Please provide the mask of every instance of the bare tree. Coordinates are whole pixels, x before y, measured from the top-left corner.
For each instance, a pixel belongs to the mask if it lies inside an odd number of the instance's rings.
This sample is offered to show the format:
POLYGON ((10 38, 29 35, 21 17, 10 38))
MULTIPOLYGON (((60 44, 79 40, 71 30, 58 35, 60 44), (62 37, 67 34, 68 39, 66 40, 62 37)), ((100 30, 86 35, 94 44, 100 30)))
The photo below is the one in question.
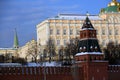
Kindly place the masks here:
POLYGON ((113 42, 109 42, 111 43, 108 43, 106 48, 103 49, 105 57, 106 58, 104 59, 109 61, 109 64, 120 64, 120 44, 116 44, 113 42))
POLYGON ((63 61, 64 55, 64 48, 65 47, 61 46, 58 52, 59 61, 63 61))
POLYGON ((31 44, 30 43, 27 51, 27 55, 26 58, 27 60, 27 56, 31 55, 32 57, 31 58, 32 62, 37 62, 38 61, 37 58, 39 56, 40 52, 40 45, 37 45, 37 44, 36 40, 35 42, 31 44))
POLYGON ((55 48, 56 50, 54 40, 50 38, 47 43, 46 48, 45 48, 48 54, 49 61, 53 61, 55 56, 56 56, 55 48))

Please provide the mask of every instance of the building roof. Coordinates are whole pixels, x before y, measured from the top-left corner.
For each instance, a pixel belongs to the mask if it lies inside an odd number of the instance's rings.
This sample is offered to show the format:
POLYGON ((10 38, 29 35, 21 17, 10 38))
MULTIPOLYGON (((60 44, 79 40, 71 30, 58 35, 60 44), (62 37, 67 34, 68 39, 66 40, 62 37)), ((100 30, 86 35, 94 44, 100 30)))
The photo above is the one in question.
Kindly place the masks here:
MULTIPOLYGON (((59 15, 48 19, 59 19, 62 20, 60 19, 69 20, 85 20, 86 16, 87 15, 75 14, 57 14, 59 15)), ((102 20, 102 18, 101 18, 97 15, 89 15, 89 18, 92 20, 102 20)))
POLYGON ((86 29, 86 28, 90 29, 94 29, 94 28, 91 22, 88 17, 89 16, 87 16, 83 24, 82 29, 86 29))
POLYGON ((0 50, 15 50, 15 48, 0 48, 0 50))

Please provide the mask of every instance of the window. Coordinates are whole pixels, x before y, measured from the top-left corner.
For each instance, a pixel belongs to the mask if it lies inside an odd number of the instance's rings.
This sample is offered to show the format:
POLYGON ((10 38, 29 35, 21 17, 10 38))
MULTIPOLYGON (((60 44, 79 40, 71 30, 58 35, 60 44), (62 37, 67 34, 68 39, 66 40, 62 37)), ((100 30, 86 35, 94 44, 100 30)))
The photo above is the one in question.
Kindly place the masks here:
POLYGON ((58 29, 57 28, 57 33, 55 34, 59 35, 60 34, 60 30, 58 29))
POLYGON ((64 40, 64 45, 66 45, 66 40, 64 40))
POLYGON ((115 35, 118 35, 118 30, 115 30, 115 35))
POLYGON ((66 35, 66 29, 63 30, 63 35, 66 35))
POLYGON ((102 30, 102 35, 105 35, 105 30, 102 30))
POLYGON ((50 35, 54 34, 53 33, 53 29, 50 29, 50 35))
POLYGON ((103 40, 102 43, 103 46, 105 46, 105 40, 103 40))
POLYGON ((73 29, 70 29, 70 35, 74 34, 73 33, 73 29))
POLYGON ((98 35, 98 30, 96 30, 96 34, 98 35))
POLYGON ((80 33, 79 29, 78 31, 77 29, 76 34, 79 35, 80 33))
POLYGON ((115 40, 115 44, 118 44, 118 40, 115 40))
POLYGON ((57 45, 60 45, 60 40, 57 40, 57 45))
POLYGON ((71 38, 70 43, 73 43, 73 40, 71 38))
POLYGON ((109 30, 109 35, 112 35, 112 30, 109 30))

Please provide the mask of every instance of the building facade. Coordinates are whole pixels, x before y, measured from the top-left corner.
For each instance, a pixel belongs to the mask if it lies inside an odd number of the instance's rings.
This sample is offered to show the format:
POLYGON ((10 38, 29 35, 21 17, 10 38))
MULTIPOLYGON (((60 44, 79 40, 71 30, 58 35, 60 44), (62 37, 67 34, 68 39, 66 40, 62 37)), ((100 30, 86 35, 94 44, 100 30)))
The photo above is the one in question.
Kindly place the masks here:
MULTIPOLYGON (((70 41, 70 39, 74 38, 79 37, 79 31, 81 27, 83 24, 84 18, 85 20, 86 15, 76 14, 59 14, 59 15, 52 18, 48 18, 48 19, 43 21, 36 26, 37 30, 37 42, 41 44, 42 45, 46 45, 46 43, 50 37, 51 38, 55 41, 55 43, 57 46, 64 45, 68 42, 70 41)), ((97 37, 99 41, 100 45, 105 46, 106 46, 107 43, 112 41, 118 43, 120 43, 120 27, 119 29, 120 23, 120 5, 119 5, 120 3, 115 0, 112 0, 108 5, 106 8, 102 8, 99 14, 97 15, 90 15, 89 13, 89 17, 93 25, 97 31, 97 37)))

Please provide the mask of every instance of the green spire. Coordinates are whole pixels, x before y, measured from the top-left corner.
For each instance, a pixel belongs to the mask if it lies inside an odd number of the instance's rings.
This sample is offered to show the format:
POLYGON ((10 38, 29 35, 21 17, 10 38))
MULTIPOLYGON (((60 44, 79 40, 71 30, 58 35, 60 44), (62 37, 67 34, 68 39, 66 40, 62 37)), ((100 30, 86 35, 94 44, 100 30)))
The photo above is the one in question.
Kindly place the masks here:
POLYGON ((13 46, 14 48, 18 48, 19 46, 18 38, 17 33, 15 28, 14 40, 14 45, 13 46))

